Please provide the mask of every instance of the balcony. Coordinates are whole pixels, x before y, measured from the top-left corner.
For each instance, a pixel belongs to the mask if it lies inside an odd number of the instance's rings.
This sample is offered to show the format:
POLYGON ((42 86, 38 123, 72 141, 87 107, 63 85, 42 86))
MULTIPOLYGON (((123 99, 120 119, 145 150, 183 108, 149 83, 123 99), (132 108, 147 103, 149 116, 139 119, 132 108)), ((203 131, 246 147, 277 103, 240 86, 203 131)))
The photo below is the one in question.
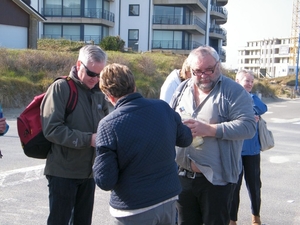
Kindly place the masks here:
POLYGON ((207 6, 207 4, 208 0, 184 0, 186 1, 178 0, 153 0, 153 4, 156 5, 173 5, 189 7, 190 8, 194 10, 192 11, 199 12, 206 12, 207 6))
POLYGON ((51 39, 64 39, 74 41, 84 41, 85 43, 89 43, 98 44, 102 41, 103 37, 104 36, 98 35, 84 35, 83 37, 79 35, 66 35, 60 36, 62 35, 48 34, 44 34, 43 33, 42 38, 51 39))
POLYGON ((221 28, 221 27, 217 25, 212 25, 214 26, 211 26, 209 30, 210 34, 211 39, 212 38, 216 38, 224 40, 226 40, 227 32, 224 28, 221 28))
POLYGON ((212 19, 215 19, 217 24, 223 24, 227 22, 228 14, 228 13, 225 7, 218 6, 214 5, 212 5, 211 8, 211 13, 210 15, 212 19))
POLYGON ((223 38, 222 42, 222 46, 227 46, 227 35, 223 38))
POLYGON ((152 45, 151 47, 152 51, 170 51, 175 52, 181 54, 189 54, 191 50, 203 45, 203 44, 200 43, 195 41, 185 41, 187 42, 172 40, 152 40, 152 45))
POLYGON ((87 23, 102 24, 111 27, 114 27, 115 17, 114 13, 112 13, 106 10, 104 10, 100 8, 85 8, 82 12, 82 9, 78 8, 42 8, 42 15, 46 17, 48 19, 44 22, 47 23, 87 23))
POLYGON ((191 33, 204 35, 205 33, 206 26, 204 22, 198 17, 196 16, 192 16, 190 20, 187 20, 182 17, 184 16, 168 15, 154 15, 153 18, 152 22, 153 24, 152 29, 157 30, 176 30, 187 31, 191 33))
POLYGON ((228 0, 216 0, 216 5, 219 6, 225 6, 228 2, 228 0))
POLYGON ((222 48, 221 47, 218 51, 218 52, 220 59, 221 62, 226 62, 226 50, 222 48))

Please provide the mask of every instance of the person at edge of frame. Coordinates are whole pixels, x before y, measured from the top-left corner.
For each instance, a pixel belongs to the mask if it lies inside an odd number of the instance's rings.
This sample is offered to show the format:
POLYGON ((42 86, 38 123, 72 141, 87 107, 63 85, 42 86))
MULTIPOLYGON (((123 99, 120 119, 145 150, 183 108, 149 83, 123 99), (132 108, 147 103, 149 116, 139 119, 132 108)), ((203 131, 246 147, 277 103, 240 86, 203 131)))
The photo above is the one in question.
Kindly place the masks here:
MULTIPOLYGON (((230 215, 230 225, 236 225, 238 218, 238 211, 240 200, 240 190, 242 182, 243 176, 245 180, 251 204, 252 218, 252 225, 261 225, 260 212, 261 201, 261 197, 260 156, 261 148, 258 133, 258 125, 256 132, 253 138, 244 140, 241 156, 242 156, 242 163, 243 167, 236 187, 233 196, 230 215)), ((254 82, 254 76, 252 71, 240 70, 236 75, 236 82, 238 83, 249 93, 253 100, 253 104, 252 104, 255 115, 256 124, 257 123, 260 115, 264 114, 268 109, 267 107, 258 96, 252 93, 251 92, 254 82)))

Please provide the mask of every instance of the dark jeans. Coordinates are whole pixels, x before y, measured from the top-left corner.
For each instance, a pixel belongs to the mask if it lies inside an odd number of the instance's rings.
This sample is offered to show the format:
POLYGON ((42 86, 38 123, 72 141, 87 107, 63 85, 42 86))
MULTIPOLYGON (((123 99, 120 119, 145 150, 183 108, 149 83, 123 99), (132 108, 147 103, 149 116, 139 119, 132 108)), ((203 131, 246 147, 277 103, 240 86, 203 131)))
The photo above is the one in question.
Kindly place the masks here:
POLYGON ((94 202, 95 183, 93 179, 71 179, 52 176, 47 175, 49 191, 49 203, 50 213, 47 221, 47 225, 66 225, 70 224, 79 225, 90 225, 92 221, 92 214, 94 202))
POLYGON ((243 169, 239 177, 239 180, 234 191, 232 203, 230 215, 231 220, 236 221, 237 221, 238 210, 240 201, 240 191, 241 186, 242 182, 243 176, 244 173, 244 177, 249 196, 250 197, 252 214, 258 216, 260 215, 261 197, 261 185, 262 187, 260 176, 260 154, 256 155, 248 156, 242 156, 243 169))
POLYGON ((177 203, 178 215, 178 224, 181 225, 228 225, 230 220, 229 213, 230 209, 230 205, 235 184, 229 184, 222 186, 212 184, 203 176, 192 179, 185 177, 180 177, 182 187, 182 191, 180 195, 177 203))

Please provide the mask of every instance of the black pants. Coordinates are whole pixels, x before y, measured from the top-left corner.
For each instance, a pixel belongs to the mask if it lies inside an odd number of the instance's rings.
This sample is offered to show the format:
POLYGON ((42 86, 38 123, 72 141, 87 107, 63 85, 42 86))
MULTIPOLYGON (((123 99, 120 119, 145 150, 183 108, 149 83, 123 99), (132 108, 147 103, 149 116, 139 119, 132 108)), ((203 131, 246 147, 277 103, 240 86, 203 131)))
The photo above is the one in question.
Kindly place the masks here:
POLYGON ((75 225, 90 225, 92 222, 92 216, 94 200, 95 184, 94 179, 70 179, 52 176, 47 176, 48 181, 49 193, 49 206, 50 212, 47 223, 49 225, 66 225, 70 224, 75 225))
POLYGON ((200 177, 196 177, 195 179, 191 179, 186 177, 179 177, 181 182, 182 187, 182 191, 180 195, 177 203, 178 215, 178 224, 181 225, 228 225, 230 220, 229 214, 231 201, 233 192, 236 184, 228 184, 223 186, 215 185, 211 184, 204 176, 200 177))
POLYGON ((231 220, 236 221, 237 221, 238 210, 240 201, 240 190, 242 182, 243 176, 244 174, 244 177, 246 184, 251 203, 251 210, 253 215, 258 216, 260 215, 261 197, 261 190, 260 167, 260 154, 256 155, 248 156, 242 156, 243 169, 239 177, 239 180, 234 191, 230 215, 231 220))

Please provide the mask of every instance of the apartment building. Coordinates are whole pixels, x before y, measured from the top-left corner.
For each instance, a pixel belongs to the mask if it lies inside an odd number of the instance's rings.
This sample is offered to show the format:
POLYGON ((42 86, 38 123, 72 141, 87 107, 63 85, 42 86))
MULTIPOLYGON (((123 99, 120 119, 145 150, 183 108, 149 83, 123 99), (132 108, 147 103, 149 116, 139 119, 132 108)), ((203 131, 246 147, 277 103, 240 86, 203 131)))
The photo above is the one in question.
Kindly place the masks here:
POLYGON ((247 69, 251 70, 257 74, 270 78, 290 75, 294 75, 296 67, 294 61, 295 61, 293 57, 295 57, 292 53, 291 49, 295 47, 293 39, 289 38, 274 38, 270 39, 267 39, 247 42, 247 45, 238 49, 238 69, 247 69))
POLYGON ((97 45, 105 36, 120 36, 125 42, 126 49, 139 52, 150 51, 166 51, 183 54, 188 54, 190 50, 202 45, 209 45, 215 48, 218 52, 222 61, 226 61, 226 51, 221 47, 226 46, 227 31, 220 26, 227 22, 227 12, 225 6, 229 0, 31 0, 31 5, 37 9, 47 20, 40 24, 39 38, 61 38, 79 41, 93 42, 97 45))

